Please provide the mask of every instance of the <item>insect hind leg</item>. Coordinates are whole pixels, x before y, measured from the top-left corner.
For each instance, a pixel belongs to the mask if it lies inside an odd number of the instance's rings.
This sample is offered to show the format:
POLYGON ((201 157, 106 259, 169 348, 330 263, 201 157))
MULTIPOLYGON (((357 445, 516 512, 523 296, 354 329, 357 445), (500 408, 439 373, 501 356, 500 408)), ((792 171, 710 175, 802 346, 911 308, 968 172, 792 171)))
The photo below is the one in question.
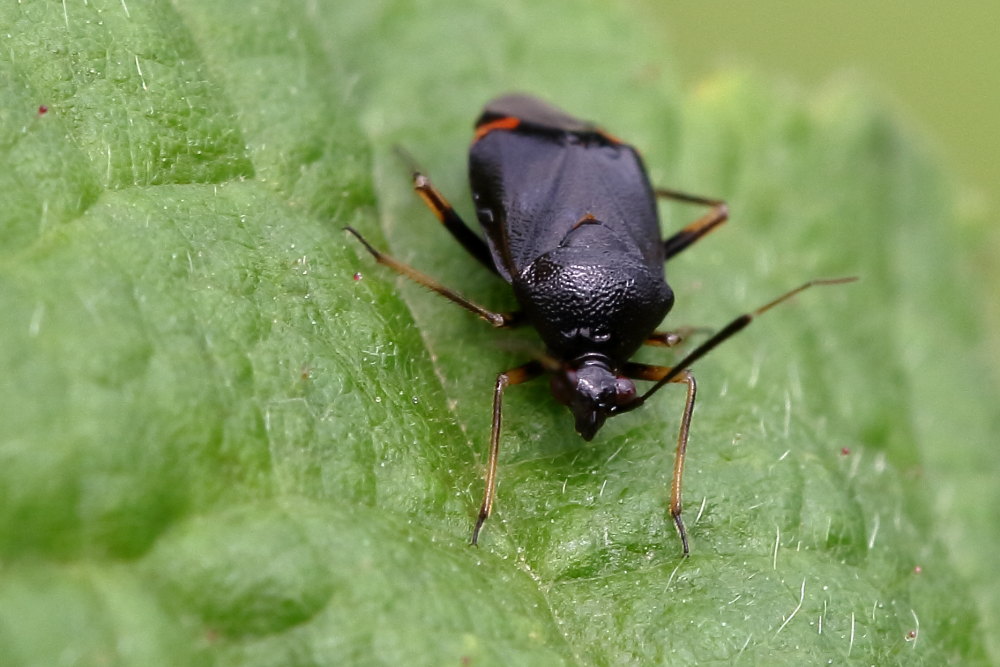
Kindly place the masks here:
POLYGON ((463 247, 470 254, 493 273, 498 274, 488 247, 483 239, 470 229, 439 190, 434 187, 429 178, 421 171, 413 158, 398 145, 395 149, 398 156, 406 163, 410 170, 414 190, 425 204, 434 214, 442 224, 463 247))
POLYGON ((665 260, 678 254, 723 223, 728 219, 728 205, 722 200, 704 197, 666 188, 658 188, 654 190, 657 197, 665 198, 687 203, 709 206, 711 210, 670 237, 663 242, 665 260))

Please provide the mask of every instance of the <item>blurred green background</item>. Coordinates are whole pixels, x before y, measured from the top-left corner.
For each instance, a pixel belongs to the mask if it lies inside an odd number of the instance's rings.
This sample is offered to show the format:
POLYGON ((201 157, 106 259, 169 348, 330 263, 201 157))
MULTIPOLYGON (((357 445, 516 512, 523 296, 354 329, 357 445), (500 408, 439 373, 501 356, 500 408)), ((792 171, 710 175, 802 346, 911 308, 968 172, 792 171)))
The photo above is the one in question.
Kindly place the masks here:
POLYGON ((845 73, 858 74, 896 98, 897 107, 936 141, 948 165, 971 187, 963 204, 975 207, 974 214, 995 213, 997 205, 995 186, 1000 180, 1000 41, 997 37, 1000 20, 1000 4, 992 0, 972 0, 958 4, 919 0, 874 3, 851 0, 791 3, 774 0, 758 0, 752 3, 692 2, 647 3, 669 29, 678 59, 676 66, 690 82, 721 66, 748 65, 811 87, 845 73))
MULTIPOLYGON (((859 0, 826 0, 803 3, 761 0, 752 3, 700 2, 659 2, 642 0, 641 9, 665 27, 678 59, 674 65, 688 84, 695 84, 709 73, 734 66, 749 67, 811 90, 848 75, 870 83, 933 149, 956 177, 959 211, 967 244, 967 271, 983 289, 967 298, 981 309, 986 325, 985 354, 1000 361, 1000 300, 993 297, 1000 284, 1000 229, 994 224, 1000 209, 1000 158, 1000 4, 994 0, 971 0, 958 4, 919 0, 872 3, 859 0)), ((1000 362, 991 366, 994 381, 1000 381, 1000 362)))

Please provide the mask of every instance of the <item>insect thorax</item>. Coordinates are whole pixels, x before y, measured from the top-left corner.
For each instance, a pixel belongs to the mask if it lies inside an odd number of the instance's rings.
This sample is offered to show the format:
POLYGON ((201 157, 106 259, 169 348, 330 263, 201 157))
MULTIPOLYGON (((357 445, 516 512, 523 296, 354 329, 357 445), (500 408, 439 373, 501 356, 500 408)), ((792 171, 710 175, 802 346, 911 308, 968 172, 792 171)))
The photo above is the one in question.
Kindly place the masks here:
POLYGON ((632 255, 608 256, 592 248, 562 247, 541 256, 531 263, 513 282, 515 293, 524 311, 552 353, 566 361, 590 352, 602 353, 618 364, 630 357, 663 319, 673 304, 673 295, 660 270, 654 270, 632 255))

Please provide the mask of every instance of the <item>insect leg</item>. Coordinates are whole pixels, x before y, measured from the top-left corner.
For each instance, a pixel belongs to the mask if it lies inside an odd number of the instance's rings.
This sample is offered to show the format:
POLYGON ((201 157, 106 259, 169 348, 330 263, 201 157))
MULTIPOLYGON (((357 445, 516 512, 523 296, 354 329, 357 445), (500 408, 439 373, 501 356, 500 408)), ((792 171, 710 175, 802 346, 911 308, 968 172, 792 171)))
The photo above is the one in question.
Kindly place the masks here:
POLYGON ((500 313, 489 310, 469 300, 423 273, 383 253, 375 248, 356 230, 349 226, 344 229, 355 236, 373 256, 378 263, 385 265, 402 275, 419 284, 437 293, 478 316, 495 327, 500 328, 516 326, 520 320, 519 313, 500 313))
POLYGON ((493 409, 490 442, 485 480, 485 488, 483 500, 471 539, 471 545, 477 545, 479 534, 484 523, 491 515, 496 492, 496 480, 500 441, 500 437, 502 418, 502 399, 503 393, 507 386, 519 384, 535 378, 543 373, 543 366, 538 361, 531 361, 520 366, 501 373, 497 377, 494 393, 493 409))
POLYGON ((665 260, 678 254, 728 219, 728 208, 725 202, 721 200, 703 197, 665 188, 658 188, 653 191, 657 196, 687 203, 697 204, 711 207, 710 211, 685 227, 664 241, 665 260))
POLYGON ((700 327, 684 326, 672 331, 657 331, 652 333, 644 342, 645 345, 664 347, 674 347, 683 343, 687 338, 696 333, 711 333, 710 329, 706 327, 700 327))
POLYGON ((413 186, 414 190, 427 206, 450 233, 468 252, 493 273, 497 274, 489 248, 481 237, 470 229, 443 195, 432 184, 429 178, 420 171, 414 159, 401 148, 397 147, 396 152, 407 164, 411 171, 413 186))
POLYGON ((682 489, 683 473, 691 422, 697 391, 697 385, 693 374, 687 370, 677 371, 673 368, 634 363, 627 363, 624 369, 624 374, 633 379, 657 381, 669 376, 669 382, 687 384, 686 400, 679 428, 671 483, 670 502, 670 512, 680 537, 684 556, 689 556, 689 547, 685 525, 681 517, 682 507, 682 489))

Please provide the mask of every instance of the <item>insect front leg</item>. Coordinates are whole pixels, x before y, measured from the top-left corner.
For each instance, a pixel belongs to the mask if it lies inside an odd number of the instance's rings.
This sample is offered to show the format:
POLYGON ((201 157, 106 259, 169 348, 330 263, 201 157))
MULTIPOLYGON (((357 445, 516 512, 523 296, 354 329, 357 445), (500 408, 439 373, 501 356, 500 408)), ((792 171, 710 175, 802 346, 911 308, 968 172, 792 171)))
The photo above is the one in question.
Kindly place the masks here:
POLYGON ((543 366, 538 361, 532 361, 499 374, 495 384, 490 442, 485 479, 485 487, 483 500, 471 539, 471 545, 476 546, 481 528, 492 512, 496 491, 496 483, 502 421, 502 399, 504 390, 510 385, 514 385, 526 382, 537 377, 543 373, 543 366))
POLYGON ((689 547, 686 529, 681 517, 682 507, 682 490, 683 474, 691 422, 697 391, 697 385, 693 374, 688 370, 677 371, 673 368, 634 363, 627 363, 624 368, 624 373, 627 377, 638 380, 657 381, 667 377, 671 383, 685 383, 687 387, 686 400, 679 426, 671 484, 669 509, 682 543, 683 555, 689 556, 689 547))

